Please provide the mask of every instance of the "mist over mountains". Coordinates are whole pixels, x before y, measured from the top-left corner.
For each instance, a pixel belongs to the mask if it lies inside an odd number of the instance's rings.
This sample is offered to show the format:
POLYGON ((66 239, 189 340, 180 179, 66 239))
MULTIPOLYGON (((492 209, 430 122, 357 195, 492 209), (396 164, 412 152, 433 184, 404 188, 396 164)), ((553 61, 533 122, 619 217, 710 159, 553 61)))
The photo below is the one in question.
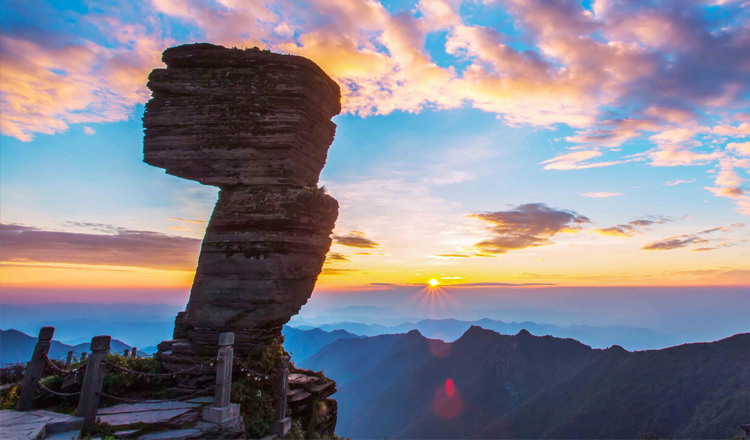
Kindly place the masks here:
POLYGON ((318 328, 327 331, 344 330, 351 333, 366 336, 406 333, 412 330, 417 330, 426 337, 452 342, 457 339, 472 326, 477 326, 504 334, 515 334, 524 329, 535 335, 550 335, 563 338, 571 338, 596 348, 604 348, 614 345, 620 345, 629 350, 638 350, 663 348, 675 345, 678 338, 649 329, 620 326, 592 326, 578 325, 565 327, 552 325, 539 324, 532 322, 512 322, 508 323, 485 318, 477 321, 464 321, 452 319, 435 320, 431 319, 423 320, 413 323, 405 323, 394 326, 387 326, 375 324, 362 324, 354 322, 340 322, 320 325, 316 327, 306 326, 297 326, 302 330, 309 330, 313 328, 318 328))

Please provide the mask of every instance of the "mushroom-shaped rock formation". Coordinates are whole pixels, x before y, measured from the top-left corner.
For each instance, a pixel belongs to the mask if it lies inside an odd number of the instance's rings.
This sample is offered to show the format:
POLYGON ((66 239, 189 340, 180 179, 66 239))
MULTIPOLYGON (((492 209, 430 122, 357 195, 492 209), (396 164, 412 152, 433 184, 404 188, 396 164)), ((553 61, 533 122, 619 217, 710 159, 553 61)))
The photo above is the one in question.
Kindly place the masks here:
POLYGON ((152 70, 147 84, 153 94, 144 114, 144 162, 163 168, 170 174, 220 188, 219 198, 207 228, 187 309, 177 316, 173 341, 160 343, 160 357, 167 368, 177 370, 201 357, 215 353, 220 332, 235 332, 235 350, 240 355, 257 355, 275 338, 280 336, 282 327, 309 299, 331 244, 330 236, 338 214, 338 202, 316 187, 337 127, 330 119, 341 111, 339 86, 312 61, 298 56, 282 55, 256 49, 240 50, 208 44, 191 44, 166 49, 162 59, 168 68, 152 70))

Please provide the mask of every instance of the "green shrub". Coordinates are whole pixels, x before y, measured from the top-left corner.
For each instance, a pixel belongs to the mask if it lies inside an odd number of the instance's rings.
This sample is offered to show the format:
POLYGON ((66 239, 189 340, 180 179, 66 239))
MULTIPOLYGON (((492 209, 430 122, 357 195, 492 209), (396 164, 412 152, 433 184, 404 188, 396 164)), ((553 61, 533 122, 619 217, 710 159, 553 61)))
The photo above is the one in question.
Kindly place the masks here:
POLYGON ((274 407, 276 380, 276 359, 283 354, 283 337, 266 348, 260 357, 254 359, 250 357, 237 359, 241 362, 236 361, 233 372, 232 395, 232 402, 240 404, 242 416, 248 438, 260 438, 268 434, 275 419, 275 412, 274 407), (240 365, 240 362, 261 375, 268 376, 268 380, 262 377, 258 380, 256 376, 242 371, 244 367, 240 365))

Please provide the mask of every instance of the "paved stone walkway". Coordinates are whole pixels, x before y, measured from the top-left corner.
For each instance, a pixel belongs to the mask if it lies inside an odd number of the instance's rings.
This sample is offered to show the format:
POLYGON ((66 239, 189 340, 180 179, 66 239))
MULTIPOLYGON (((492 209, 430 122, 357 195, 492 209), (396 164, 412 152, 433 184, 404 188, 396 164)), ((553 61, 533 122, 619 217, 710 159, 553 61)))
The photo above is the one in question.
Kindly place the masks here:
MULTIPOLYGON (((203 407, 213 402, 213 397, 203 397, 184 402, 177 401, 154 403, 124 404, 99 409, 98 418, 116 428, 116 438, 144 440, 184 440, 200 438, 211 438, 213 433, 218 433, 220 426, 200 420, 203 407), (162 430, 158 432, 142 433, 142 429, 128 429, 139 423, 144 423, 152 427, 157 427, 162 430)), ((83 424, 82 418, 41 410, 22 412, 9 410, 0 412, 0 440, 73 440, 78 438, 83 424)))
POLYGON ((0 440, 32 440, 49 438, 62 439, 67 438, 64 436, 60 437, 59 435, 72 433, 74 439, 78 434, 83 425, 83 419, 78 417, 41 410, 29 411, 20 411, 6 410, 0 412, 0 440), (54 435, 58 435, 57 437, 51 437, 54 435))

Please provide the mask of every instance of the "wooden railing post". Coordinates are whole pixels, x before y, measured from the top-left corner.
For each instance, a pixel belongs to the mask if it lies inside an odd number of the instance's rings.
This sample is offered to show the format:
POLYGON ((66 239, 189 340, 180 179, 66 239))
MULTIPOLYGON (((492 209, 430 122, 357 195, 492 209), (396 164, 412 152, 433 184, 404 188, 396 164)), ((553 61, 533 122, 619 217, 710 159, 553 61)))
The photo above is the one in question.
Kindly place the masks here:
POLYGON ((37 342, 31 359, 28 363, 24 374, 21 393, 16 409, 19 411, 27 411, 32 409, 38 381, 40 380, 44 370, 45 364, 44 356, 48 354, 55 328, 53 327, 43 327, 40 330, 37 342))
POLYGON ((135 358, 134 359, 138 357, 137 353, 137 349, 136 347, 132 347, 131 358, 135 358))
POLYGON ((86 365, 76 416, 84 418, 84 427, 91 428, 95 423, 101 396, 102 385, 106 366, 107 357, 110 350, 111 336, 98 336, 93 338, 90 346, 91 352, 86 365))
POLYGON ((233 353, 234 333, 228 332, 220 334, 219 339, 219 348, 216 364, 216 385, 214 403, 203 410, 203 420, 221 425, 229 422, 239 417, 240 405, 230 403, 232 383, 233 353))
POLYGON ((272 433, 280 437, 285 437, 291 427, 291 418, 286 417, 287 395, 287 384, 289 372, 288 366, 290 359, 287 355, 282 355, 277 360, 277 383, 275 400, 276 420, 273 426, 272 433))

